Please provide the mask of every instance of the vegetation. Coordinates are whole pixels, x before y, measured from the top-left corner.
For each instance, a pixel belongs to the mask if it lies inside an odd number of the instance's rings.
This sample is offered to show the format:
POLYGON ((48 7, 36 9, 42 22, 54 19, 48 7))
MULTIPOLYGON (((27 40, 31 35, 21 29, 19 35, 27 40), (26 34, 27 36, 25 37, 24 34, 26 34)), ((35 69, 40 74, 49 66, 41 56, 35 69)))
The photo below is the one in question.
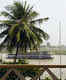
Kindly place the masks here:
POLYGON ((52 80, 48 77, 47 77, 43 80, 52 80))
MULTIPOLYGON (((17 64, 28 64, 27 60, 25 59, 19 59, 16 63, 17 64)), ((12 62, 11 62, 3 62, 3 64, 16 64, 12 62)))
POLYGON ((48 34, 39 28, 38 29, 37 23, 43 23, 41 22, 46 21, 49 19, 47 18, 36 19, 38 15, 38 14, 37 12, 33 10, 33 6, 31 7, 26 1, 22 3, 20 2, 14 2, 13 5, 9 5, 5 7, 5 11, 2 11, 1 14, 3 16, 7 19, 5 20, 0 20, 1 24, 0 23, 0 28, 3 28, 3 30, 0 34, 0 38, 4 38, 0 46, 1 46, 1 49, 3 45, 7 45, 6 46, 8 50, 8 51, 12 52, 15 48, 16 50, 15 62, 16 62, 17 54, 20 52, 18 51, 22 51, 22 53, 26 53, 28 48, 31 49, 29 50, 35 49, 37 50, 40 44, 41 42, 42 44, 43 39, 46 40, 49 38, 48 34))

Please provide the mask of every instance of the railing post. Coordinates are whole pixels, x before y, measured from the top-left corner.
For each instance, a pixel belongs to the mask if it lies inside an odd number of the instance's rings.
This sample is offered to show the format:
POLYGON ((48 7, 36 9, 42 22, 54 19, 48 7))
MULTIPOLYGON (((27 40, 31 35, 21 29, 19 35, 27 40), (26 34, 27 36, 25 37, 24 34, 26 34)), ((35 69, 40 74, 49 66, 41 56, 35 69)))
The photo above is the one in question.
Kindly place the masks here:
POLYGON ((50 69, 46 68, 46 70, 49 74, 53 80, 59 80, 57 77, 50 69))

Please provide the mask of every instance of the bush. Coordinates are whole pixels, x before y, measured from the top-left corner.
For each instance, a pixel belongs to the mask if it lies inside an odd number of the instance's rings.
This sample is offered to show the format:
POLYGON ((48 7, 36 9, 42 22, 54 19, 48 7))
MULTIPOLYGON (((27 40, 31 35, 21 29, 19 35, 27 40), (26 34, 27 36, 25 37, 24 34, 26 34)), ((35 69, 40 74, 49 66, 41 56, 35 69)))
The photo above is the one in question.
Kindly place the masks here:
POLYGON ((25 60, 27 59, 18 59, 18 62, 14 63, 15 62, 3 62, 3 64, 27 64, 29 63, 25 60))
POLYGON ((48 77, 47 77, 43 80, 52 80, 48 77))
POLYGON ((17 63, 20 64, 27 64, 29 63, 25 60, 27 59, 19 59, 17 63))

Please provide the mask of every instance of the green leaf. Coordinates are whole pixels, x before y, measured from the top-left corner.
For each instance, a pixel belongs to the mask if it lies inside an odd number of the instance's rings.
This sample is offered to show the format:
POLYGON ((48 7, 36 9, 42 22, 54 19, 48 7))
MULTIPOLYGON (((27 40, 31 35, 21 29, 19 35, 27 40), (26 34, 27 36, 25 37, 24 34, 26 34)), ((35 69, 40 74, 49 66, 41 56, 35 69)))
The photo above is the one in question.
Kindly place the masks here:
POLYGON ((18 26, 18 24, 13 25, 10 29, 9 32, 10 33, 8 33, 11 38, 13 37, 15 32, 14 31, 18 26))
POLYGON ((29 23, 43 23, 43 21, 48 21, 49 18, 48 17, 46 18, 42 18, 34 20, 33 20, 29 23))
POLYGON ((20 40, 20 31, 16 34, 17 40, 18 43, 20 40))

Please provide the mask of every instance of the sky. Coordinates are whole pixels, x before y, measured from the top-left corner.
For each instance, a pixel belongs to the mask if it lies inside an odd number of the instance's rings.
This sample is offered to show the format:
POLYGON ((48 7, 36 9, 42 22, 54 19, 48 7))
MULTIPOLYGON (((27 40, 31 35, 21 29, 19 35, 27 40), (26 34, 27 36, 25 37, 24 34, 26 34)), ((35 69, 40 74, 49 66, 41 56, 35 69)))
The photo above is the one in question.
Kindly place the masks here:
MULTIPOLYGON (((49 18, 48 22, 44 22, 41 26, 42 29, 48 33, 50 37, 48 41, 45 42, 50 42, 51 45, 59 45, 59 28, 61 28, 61 41, 61 45, 66 45, 66 0, 27 0, 27 2, 31 5, 33 5, 35 10, 40 14, 39 17, 39 18, 42 17, 40 18, 48 17, 49 17, 49 18), (61 24, 61 27, 60 26, 61 24)), ((14 0, 0 0, 0 11, 4 10, 4 8, 5 6, 13 3, 13 1, 16 1, 14 0)), ((22 0, 15 0, 17 1, 22 1, 22 0)), ((0 19, 3 19, 3 17, 0 17, 0 19)), ((23 0, 24 1, 26 0, 23 0)))

